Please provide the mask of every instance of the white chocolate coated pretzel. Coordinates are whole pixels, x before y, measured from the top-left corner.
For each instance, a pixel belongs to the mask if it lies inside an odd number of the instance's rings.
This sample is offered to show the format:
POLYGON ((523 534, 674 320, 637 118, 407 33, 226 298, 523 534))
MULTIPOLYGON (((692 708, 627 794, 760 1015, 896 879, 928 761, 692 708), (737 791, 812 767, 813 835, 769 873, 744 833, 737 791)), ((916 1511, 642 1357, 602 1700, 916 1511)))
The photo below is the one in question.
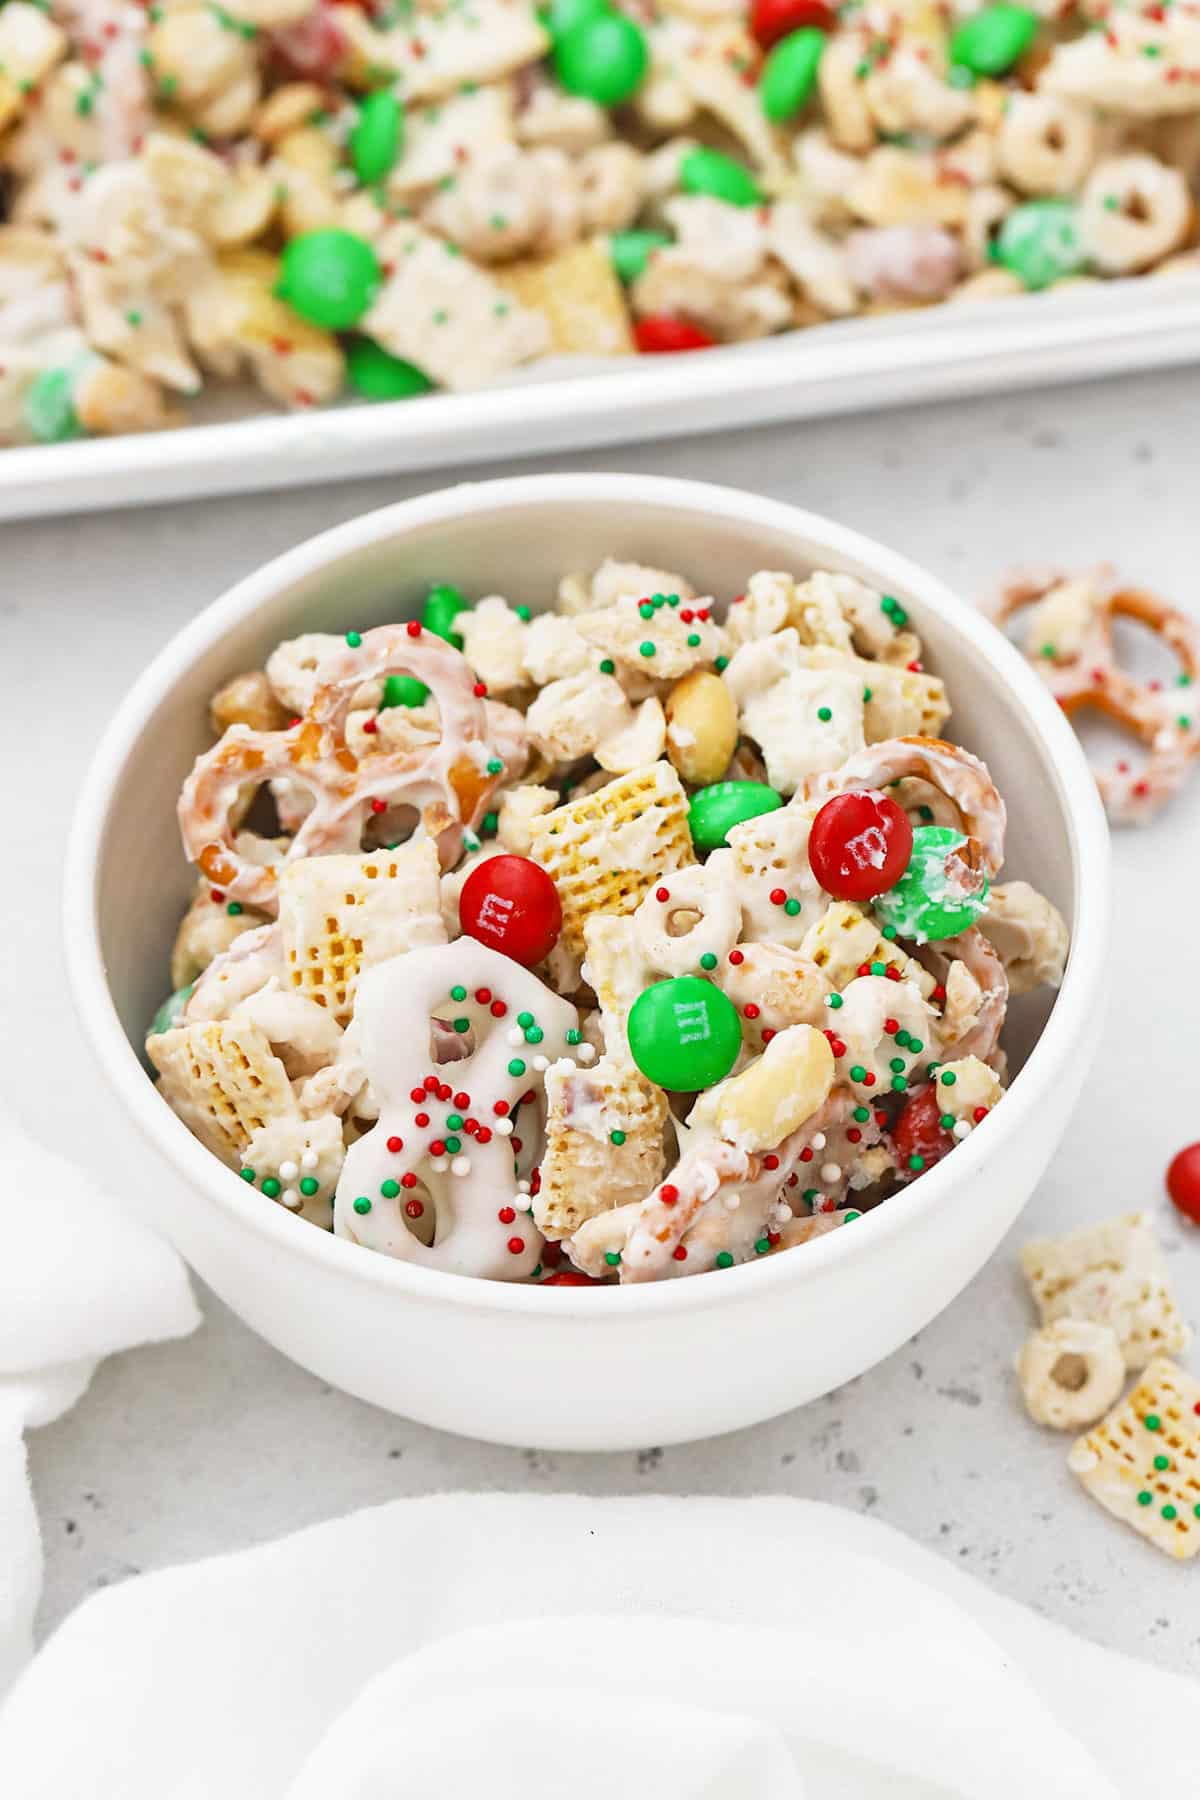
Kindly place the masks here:
POLYGON ((478 822, 505 768, 488 735, 488 714, 464 657, 429 631, 394 624, 363 633, 360 643, 323 663, 308 715, 285 732, 253 732, 235 725, 195 764, 181 794, 178 811, 185 852, 217 887, 234 900, 273 910, 277 903, 277 867, 252 865, 235 847, 232 822, 241 788, 284 776, 310 791, 313 803, 280 859, 359 851, 368 814, 402 806, 419 809, 425 832, 437 842, 443 866, 454 863, 461 849, 463 829, 478 822), (344 740, 353 697, 363 683, 396 672, 409 673, 429 685, 439 710, 441 729, 437 741, 394 753, 380 751, 358 758, 344 740))
POLYGON ((335 1207, 336 1233, 401 1260, 458 1274, 512 1280, 529 1277, 541 1257, 542 1241, 514 1172, 512 1117, 525 1094, 543 1090, 538 1065, 571 1054, 566 1035, 577 1028, 577 1011, 522 966, 466 936, 455 942, 389 960, 361 976, 354 1010, 363 1067, 379 1105, 379 1123, 349 1149, 339 1182, 335 1207), (429 1020, 449 1008, 470 1021, 475 1047, 470 1055, 439 1067, 433 1061, 429 1020), (542 1035, 533 1046, 516 1020, 531 1012, 542 1035), (410 1221, 429 1236, 427 1244, 409 1228, 410 1221), (461 1143, 457 1152, 445 1147, 448 1135, 461 1143), (463 1119, 460 1127, 446 1126, 447 1115, 463 1119), (454 1000, 451 989, 466 990, 466 999, 454 1000))
POLYGON ((920 777, 942 792, 958 808, 964 833, 979 846, 983 870, 990 878, 997 873, 1003 862, 1006 808, 983 762, 961 747, 935 738, 907 736, 872 744, 850 756, 838 768, 810 778, 804 789, 805 797, 823 800, 837 793, 884 786, 903 778, 920 777))

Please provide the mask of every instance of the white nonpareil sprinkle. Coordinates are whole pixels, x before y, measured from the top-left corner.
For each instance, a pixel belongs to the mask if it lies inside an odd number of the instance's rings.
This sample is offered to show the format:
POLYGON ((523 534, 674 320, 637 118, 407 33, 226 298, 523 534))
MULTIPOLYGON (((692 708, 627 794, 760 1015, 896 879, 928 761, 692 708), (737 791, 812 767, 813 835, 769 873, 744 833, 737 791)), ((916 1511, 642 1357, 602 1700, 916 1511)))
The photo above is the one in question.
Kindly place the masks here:
POLYGON ((529 1194, 531 1185, 529 1179, 522 1179, 517 1183, 518 1191, 522 1194, 529 1194))
POLYGON ((316 1168, 319 1160, 317 1152, 308 1147, 302 1154, 300 1161, 301 1170, 310 1171, 316 1168))
POLYGON ((495 1132, 506 1137, 512 1135, 514 1129, 513 1122, 508 1118, 501 1118, 496 1121, 494 1128, 495 1132))
POLYGON ((833 1185, 841 1179, 842 1171, 840 1165, 830 1162, 823 1165, 820 1170, 820 1179, 828 1185, 833 1185))
POLYGON ((531 1193, 519 1191, 513 1198, 512 1203, 517 1211, 524 1213, 531 1213, 533 1204, 531 1193))
POLYGON ((578 1048, 578 1055, 579 1061, 585 1064, 590 1064, 596 1059, 597 1053, 595 1046, 588 1043, 583 1043, 578 1048))
POLYGON ((738 1209, 741 1197, 739 1193, 733 1192, 725 1196, 724 1204, 728 1210, 732 1211, 738 1209))
POLYGON ((432 1171, 439 1173, 446 1172, 449 1166, 449 1159, 445 1157, 439 1157, 432 1159, 431 1164, 432 1171))
POLYGON ((970 1122, 964 1119, 956 1122, 952 1130, 952 1134, 956 1139, 960 1141, 966 1138, 970 1133, 972 1128, 970 1122))
POLYGON ((509 1029, 506 1035, 507 1041, 511 1046, 518 1047, 524 1043, 524 1033, 522 1029, 518 1027, 514 1027, 509 1029))
POLYGON ((465 1176, 470 1172, 471 1166, 470 1159, 464 1155, 459 1155, 454 1158, 450 1165, 451 1173, 456 1176, 465 1176))
POLYGON ((826 1146, 827 1140, 826 1136, 823 1132, 819 1132, 813 1135, 811 1142, 811 1146, 814 1151, 822 1151, 826 1146))
POLYGON ((289 1187, 283 1190, 279 1197, 282 1204, 288 1208, 293 1210, 299 1207, 301 1203, 301 1197, 298 1190, 289 1187))
POLYGON ((532 1066, 535 1072, 541 1073, 545 1071, 549 1066, 547 1057, 539 1054, 532 1059, 532 1066))
POLYGON ((298 1163, 288 1160, 279 1165, 278 1174, 280 1179, 285 1182, 291 1182, 298 1176, 298 1163))

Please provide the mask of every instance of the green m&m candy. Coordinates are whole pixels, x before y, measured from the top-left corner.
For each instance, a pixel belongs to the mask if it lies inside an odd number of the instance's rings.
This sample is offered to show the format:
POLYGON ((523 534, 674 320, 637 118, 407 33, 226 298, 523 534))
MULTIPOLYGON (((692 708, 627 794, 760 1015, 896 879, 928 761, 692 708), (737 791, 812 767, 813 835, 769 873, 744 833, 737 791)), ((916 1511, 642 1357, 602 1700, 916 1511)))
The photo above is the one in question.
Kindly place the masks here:
POLYGON ((679 184, 684 192, 710 196, 734 205, 747 206, 759 204, 765 199, 763 191, 748 168, 733 157, 715 149, 702 146, 689 151, 680 161, 679 184))
POLYGON ((356 122, 349 139, 349 147, 354 168, 360 182, 366 186, 381 182, 392 170, 403 146, 404 126, 403 108, 396 95, 387 89, 380 89, 368 95, 361 104, 356 122))
POLYGON ((161 1035, 173 1029, 181 1023, 184 1009, 194 989, 195 983, 190 983, 171 994, 155 1012, 147 1036, 161 1035))
POLYGON ((434 384, 412 363, 392 355, 371 339, 361 336, 349 346, 347 352, 347 374, 351 386, 364 397, 375 400, 389 400, 413 397, 430 392, 434 384))
POLYGON ((782 807, 782 796, 766 784, 748 780, 722 781, 699 790, 692 796, 689 808, 689 825, 695 849, 706 852, 726 846, 728 830, 747 820, 782 807))
POLYGON ((692 1092, 715 1084, 731 1071, 741 1046, 741 1027, 736 1008, 723 991, 699 977, 689 976, 660 981, 644 991, 633 1005, 628 1018, 627 1033, 631 1055, 646 1078, 671 1092, 692 1092))
POLYGON ((1044 197, 1018 206, 1002 221, 991 251, 992 259, 1016 274, 1028 289, 1036 291, 1047 287, 1057 280, 1082 270, 1088 260, 1079 240, 1076 206, 1071 200, 1044 197))
POLYGON ((767 57, 760 82, 760 97, 764 115, 774 123, 785 123, 799 113, 812 94, 816 82, 818 67, 826 43, 826 33, 808 25, 792 32, 775 45, 767 57))
POLYGON ((1028 7, 1005 3, 988 6, 963 21, 952 34, 949 46, 950 65, 966 69, 979 76, 996 76, 1007 72, 1027 50, 1035 37, 1039 26, 1039 16, 1028 7))
POLYGON ((618 231, 609 238, 609 252, 614 271, 623 283, 629 285, 642 275, 654 250, 669 245, 672 240, 668 233, 651 229, 618 231))
POLYGON ((428 697, 430 691, 427 685, 414 677, 401 674, 393 674, 385 678, 382 696, 378 710, 386 710, 397 706, 414 707, 422 705, 428 697))
POLYGON ((603 10, 586 15, 556 39, 554 53, 555 72, 561 85, 570 93, 584 97, 603 107, 615 107, 631 97, 642 81, 649 63, 649 53, 643 31, 624 14, 603 10))
POLYGON ((290 241, 283 252, 281 274, 275 292, 304 318, 323 329, 337 331, 352 328, 371 305, 383 277, 374 247, 365 239, 343 229, 329 228, 303 233, 290 241))
POLYGON ((421 616, 421 624, 428 630, 448 642, 455 648, 461 650, 463 646, 463 637, 453 630, 454 621, 461 612, 469 609, 469 602, 457 588, 449 584, 435 584, 429 591, 421 616))
POLYGON ((73 405, 73 370, 59 367, 45 370, 37 376, 26 392, 23 408, 26 425, 35 440, 42 443, 63 442, 84 436, 85 432, 73 405))
POLYGON ((969 840, 960 832, 945 826, 921 826, 913 831, 913 849, 906 870, 894 887, 874 898, 874 911, 884 924, 893 927, 898 935, 921 944, 957 935, 973 925, 985 907, 989 891, 988 879, 958 854, 969 840))

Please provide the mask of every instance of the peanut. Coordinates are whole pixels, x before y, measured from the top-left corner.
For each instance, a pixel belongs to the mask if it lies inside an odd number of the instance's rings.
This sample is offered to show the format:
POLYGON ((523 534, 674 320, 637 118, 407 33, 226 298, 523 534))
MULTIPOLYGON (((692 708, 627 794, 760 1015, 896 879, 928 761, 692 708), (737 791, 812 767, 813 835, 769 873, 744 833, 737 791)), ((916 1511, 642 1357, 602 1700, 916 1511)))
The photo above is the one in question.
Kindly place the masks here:
POLYGON ((244 724, 255 730, 271 731, 283 728, 289 716, 272 689, 264 671, 250 671, 234 677, 213 695, 209 708, 211 727, 218 737, 233 724, 244 724))
POLYGON ((723 1139, 746 1151, 770 1151, 810 1118, 827 1099, 834 1077, 833 1054, 823 1034, 812 1026, 801 1024, 786 1029, 773 1038, 762 1055, 744 1071, 703 1096, 688 1119, 689 1126, 703 1125, 715 1129, 723 1139))
POLYGON ((737 743, 737 714, 732 697, 720 676, 705 670, 694 670, 676 683, 666 701, 667 733, 667 755, 679 774, 689 782, 704 785, 720 780, 727 768, 737 743))

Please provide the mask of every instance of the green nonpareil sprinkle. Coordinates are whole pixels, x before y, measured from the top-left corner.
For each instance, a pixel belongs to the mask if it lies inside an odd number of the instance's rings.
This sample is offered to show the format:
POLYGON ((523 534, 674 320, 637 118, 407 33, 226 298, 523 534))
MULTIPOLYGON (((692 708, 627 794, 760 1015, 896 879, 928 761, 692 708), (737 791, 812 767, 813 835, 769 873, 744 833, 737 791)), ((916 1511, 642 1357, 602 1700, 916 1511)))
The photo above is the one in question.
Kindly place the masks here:
POLYGON ((486 772, 490 775, 497 775, 503 773, 504 767, 503 761, 497 758, 490 758, 486 765, 486 772))
POLYGON ((278 1197, 281 1191, 281 1183, 274 1177, 266 1177, 262 1183, 262 1192, 269 1198, 273 1199, 278 1197))
POLYGON ((523 1011, 517 1015, 516 1024, 524 1030, 535 1023, 533 1012, 523 1011))
POLYGON ((716 967, 718 959, 714 953, 706 952, 700 958, 700 967, 706 971, 710 971, 716 967))
POLYGON ((527 604, 518 604, 514 609, 516 616, 523 622, 529 622, 532 617, 532 610, 527 604))
POLYGON ((464 1124, 464 1120, 462 1116, 456 1113, 452 1113, 446 1117, 445 1125, 448 1131, 453 1132, 461 1131, 464 1124))
POLYGON ((544 1035, 542 1028, 534 1025, 526 1029, 524 1035, 526 1042, 530 1044, 537 1044, 543 1041, 544 1035))
POLYGON ((511 1076, 516 1077, 523 1076, 526 1072, 526 1063, 519 1058, 513 1058, 507 1065, 507 1071, 511 1076))
POLYGON ((645 658, 652 657, 656 652, 656 647, 653 642, 647 641, 640 642, 639 649, 639 654, 645 658))
POLYGON ((851 1080, 855 1082, 860 1082, 864 1081, 867 1071, 863 1065, 856 1064, 851 1067, 849 1072, 851 1080))
POLYGON ((1153 1460, 1153 1465, 1157 1471, 1167 1471, 1170 1467, 1170 1458, 1163 1454, 1157 1454, 1153 1460))
POLYGON ((450 1155, 454 1155, 458 1154, 462 1147, 461 1140, 458 1136, 449 1136, 444 1140, 446 1150, 450 1155))
POLYGON ((872 698, 872 689, 869 687, 864 687, 862 697, 864 704, 869 703, 872 698))
POLYGON ((842 1218, 842 1225, 859 1219, 863 1216, 860 1210, 850 1209, 843 1213, 842 1218))
POLYGON ((770 1248, 770 1243, 768 1238, 764 1237, 755 1241, 754 1247, 756 1254, 761 1255, 766 1254, 770 1248))
POLYGON ((869 1110, 865 1107, 860 1105, 854 1108, 852 1115, 854 1119, 858 1123, 865 1123, 869 1121, 870 1115, 869 1110))
POLYGON ((889 1068, 895 1073, 904 1073, 906 1066, 903 1058, 898 1057, 889 1060, 889 1068))
POLYGON ((831 993, 827 998, 827 1004, 832 1008, 836 1010, 841 1008, 844 1003, 843 996, 839 993, 831 993))
POLYGON ((732 1254, 726 1251, 720 1251, 715 1258, 715 1268, 724 1269, 732 1266, 734 1261, 732 1254))
POLYGON ((871 975, 879 977, 886 975, 886 965, 881 961, 874 961, 869 965, 871 975))
POLYGON ((622 1130, 617 1129, 610 1132, 610 1140, 612 1144, 618 1147, 622 1146, 626 1140, 626 1133, 622 1130))
POLYGON ((794 897, 790 897, 785 901, 783 910, 788 916, 795 917, 801 910, 801 902, 794 897))
POLYGON ((397 1197, 400 1192, 400 1185, 398 1181, 389 1177, 381 1183, 380 1191, 382 1196, 389 1199, 397 1197))
POLYGON ((1138 1505, 1145 1506, 1152 1504, 1153 1496, 1149 1490, 1140 1490, 1137 1496, 1138 1505))
POLYGON ((1161 1430, 1161 1419, 1157 1414, 1149 1413, 1143 1417, 1143 1424, 1148 1431, 1157 1432, 1161 1430))
POLYGON ((243 1180, 251 1184, 255 1183, 256 1177, 255 1171, 251 1168, 245 1167, 240 1170, 240 1175, 243 1180))
POLYGON ((604 1258, 605 1262, 608 1266, 613 1267, 618 1266, 621 1261, 621 1253, 618 1251, 606 1251, 604 1258))
POLYGON ((300 1192, 306 1197, 310 1198, 316 1195, 319 1190, 319 1183, 313 1176, 305 1176, 300 1180, 299 1185, 300 1192))
POLYGON ((827 723, 832 719, 832 710, 826 706, 821 706, 817 712, 817 716, 820 721, 827 723))
POLYGON ((1048 642, 1041 645, 1039 653, 1042 658, 1049 660, 1054 658, 1056 654, 1055 646, 1048 642))
POLYGON ((945 1114, 940 1117, 939 1122, 942 1129, 948 1132, 952 1132, 957 1122, 955 1115, 945 1114))
POLYGON ((702 641, 700 635, 696 633, 689 633, 686 640, 688 646, 694 648, 699 647, 702 641))
POLYGON ((450 989, 450 998, 456 1002, 463 1002, 467 997, 467 988, 461 984, 457 984, 450 989))
POLYGON ((611 675, 615 672, 615 663, 612 659, 604 658, 599 662, 599 669, 602 674, 611 675))
POLYGON ((361 646, 363 640, 361 634, 355 630, 350 630, 345 635, 345 642, 351 648, 357 648, 361 646))
POLYGON ((498 815, 495 811, 484 814, 481 824, 481 831, 486 838, 496 835, 498 828, 498 815))
POLYGON ((729 659, 726 655, 720 655, 715 658, 714 665, 715 669, 719 673, 723 672, 728 665, 729 659))
POLYGON ((957 1078, 956 1073, 950 1069, 942 1072, 939 1078, 942 1085, 949 1086, 955 1085, 957 1078))
POLYGON ((372 1210, 372 1202, 367 1196, 358 1196, 353 1203, 353 1210, 360 1215, 364 1215, 368 1213, 372 1210))
POLYGON ((582 1040, 582 1032, 576 1028, 572 1028, 567 1031, 565 1035, 566 1043, 572 1046, 578 1045, 582 1040))
POLYGON ((455 1032, 460 1035, 466 1034, 470 1029, 470 1018, 463 1016, 456 1016, 452 1022, 452 1027, 455 1032))
POLYGON ((240 916, 243 911, 243 907, 241 903, 237 901, 230 901, 226 907, 227 915, 235 917, 240 916))

